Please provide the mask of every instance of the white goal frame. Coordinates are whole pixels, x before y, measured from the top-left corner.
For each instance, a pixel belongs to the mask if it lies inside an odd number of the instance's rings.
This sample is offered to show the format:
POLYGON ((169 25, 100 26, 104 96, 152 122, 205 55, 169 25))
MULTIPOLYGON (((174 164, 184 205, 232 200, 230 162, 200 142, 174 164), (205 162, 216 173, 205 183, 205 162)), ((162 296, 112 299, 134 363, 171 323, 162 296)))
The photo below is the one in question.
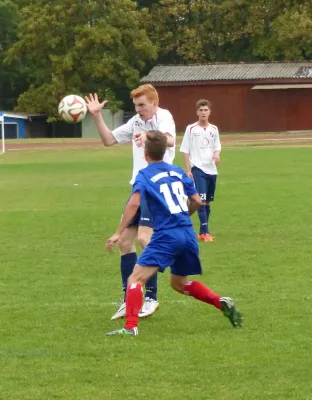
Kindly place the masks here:
POLYGON ((0 117, 1 129, 1 135, 2 149, 1 154, 4 154, 5 152, 5 139, 4 122, 4 115, 1 111, 0 113, 0 117))

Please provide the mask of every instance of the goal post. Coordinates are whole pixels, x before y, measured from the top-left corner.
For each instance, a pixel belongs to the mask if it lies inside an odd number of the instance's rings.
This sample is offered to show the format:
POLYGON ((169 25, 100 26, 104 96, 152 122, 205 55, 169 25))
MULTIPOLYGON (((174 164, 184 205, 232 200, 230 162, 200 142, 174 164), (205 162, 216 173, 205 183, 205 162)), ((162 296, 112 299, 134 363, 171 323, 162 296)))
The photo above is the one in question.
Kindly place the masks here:
POLYGON ((2 149, 1 154, 5 153, 5 139, 4 122, 4 115, 1 111, 0 113, 0 117, 1 131, 1 139, 2 149))

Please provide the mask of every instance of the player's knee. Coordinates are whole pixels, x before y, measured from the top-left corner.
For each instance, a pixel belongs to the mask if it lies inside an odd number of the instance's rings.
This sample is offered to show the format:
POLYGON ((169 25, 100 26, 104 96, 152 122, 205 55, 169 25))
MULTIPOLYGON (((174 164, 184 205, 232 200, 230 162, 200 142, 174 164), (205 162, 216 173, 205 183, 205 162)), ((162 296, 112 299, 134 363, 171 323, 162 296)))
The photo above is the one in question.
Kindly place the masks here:
POLYGON ((135 246, 135 245, 133 242, 133 241, 120 237, 120 238, 118 241, 118 245, 121 255, 123 255, 131 253, 136 251, 135 246))
POLYGON ((175 280, 171 280, 171 285, 172 289, 173 289, 178 292, 182 294, 184 293, 184 284, 181 282, 175 280))
POLYGON ((153 230, 151 227, 145 226, 140 226, 138 230, 138 240, 142 249, 143 249, 147 246, 150 241, 153 234, 153 230))
POLYGON ((139 270, 135 268, 132 273, 128 279, 128 285, 140 283, 143 287, 145 285, 146 281, 144 274, 139 270))
POLYGON ((141 247, 143 249, 147 246, 150 240, 150 237, 144 234, 139 234, 138 236, 138 240, 141 247))

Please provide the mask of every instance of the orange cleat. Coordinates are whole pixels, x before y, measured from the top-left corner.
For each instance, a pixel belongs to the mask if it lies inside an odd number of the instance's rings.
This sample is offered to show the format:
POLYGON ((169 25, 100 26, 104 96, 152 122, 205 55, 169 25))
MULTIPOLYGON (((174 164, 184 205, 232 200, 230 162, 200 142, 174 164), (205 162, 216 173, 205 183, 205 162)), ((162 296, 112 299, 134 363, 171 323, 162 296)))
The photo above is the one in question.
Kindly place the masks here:
POLYGON ((205 234, 198 235, 198 240, 201 240, 205 242, 211 242, 215 240, 215 239, 216 238, 211 235, 207 233, 205 234))

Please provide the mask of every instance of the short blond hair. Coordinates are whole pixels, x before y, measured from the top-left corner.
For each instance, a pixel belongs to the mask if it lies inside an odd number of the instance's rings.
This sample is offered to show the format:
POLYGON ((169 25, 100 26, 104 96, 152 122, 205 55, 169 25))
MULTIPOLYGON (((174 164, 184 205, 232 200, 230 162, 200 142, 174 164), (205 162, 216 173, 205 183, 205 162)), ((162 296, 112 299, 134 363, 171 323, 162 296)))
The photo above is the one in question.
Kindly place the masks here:
POLYGON ((159 98, 157 90, 150 84, 143 84, 145 85, 141 85, 137 88, 131 91, 130 95, 131 99, 133 99, 137 97, 144 96, 144 95, 147 97, 148 101, 152 102, 154 102, 152 101, 159 102, 159 98))

